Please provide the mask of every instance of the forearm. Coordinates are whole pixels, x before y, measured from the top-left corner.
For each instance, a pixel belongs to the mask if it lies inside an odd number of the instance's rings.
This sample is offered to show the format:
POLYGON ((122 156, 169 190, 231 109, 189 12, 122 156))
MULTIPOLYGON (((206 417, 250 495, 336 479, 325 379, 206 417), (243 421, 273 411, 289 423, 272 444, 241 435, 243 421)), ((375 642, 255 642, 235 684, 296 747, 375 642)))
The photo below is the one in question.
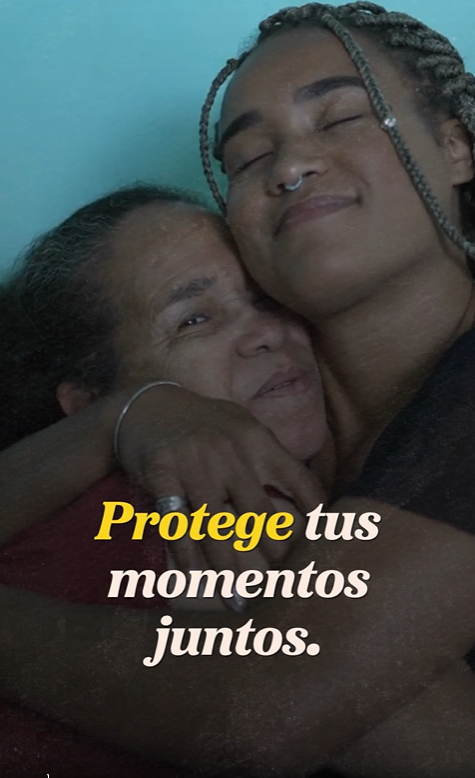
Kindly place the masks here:
MULTIPOLYGON (((372 575, 368 595, 356 601, 343 597, 328 601, 319 598, 261 601, 244 614, 174 614, 174 627, 228 626, 236 630, 252 617, 256 629, 272 626, 284 632, 297 625, 309 629, 311 641, 321 643, 320 656, 247 656, 177 657, 167 653, 155 668, 143 667, 143 657, 153 655, 161 612, 116 611, 95 607, 74 606, 3 588, 0 592, 3 626, 0 648, 1 692, 7 697, 90 733, 160 759, 187 764, 198 763, 221 775, 232 774, 232 763, 256 776, 310 774, 389 716, 431 682, 433 678, 472 645, 475 632, 475 564, 474 539, 439 523, 383 509, 385 527, 377 541, 365 543, 328 544, 330 565, 320 556, 320 569, 368 569, 372 575)), ((294 555, 292 565, 299 570, 315 558, 314 544, 306 541, 294 555)), ((370 505, 352 501, 352 510, 370 510, 370 505)))
MULTIPOLYGON (((463 656, 475 642, 474 586, 475 566, 475 536, 454 530, 447 525, 364 499, 341 499, 330 509, 360 513, 371 510, 382 514, 380 536, 374 541, 328 543, 318 555, 319 570, 338 569, 345 573, 353 569, 364 569, 371 573, 368 593, 361 599, 353 601, 341 596, 333 600, 295 600, 276 603, 274 619, 265 621, 283 630, 288 626, 301 625, 308 628, 312 639, 321 644, 321 654, 312 660, 305 656, 293 659, 288 667, 288 683, 279 685, 277 663, 251 661, 241 686, 243 699, 258 687, 261 705, 256 701, 254 718, 270 726, 261 728, 261 743, 273 741, 272 759, 284 775, 291 775, 299 769, 309 773, 327 757, 349 746, 420 693, 455 660, 463 656)), ((312 551, 304 544, 294 556, 293 565, 300 569, 312 558, 312 551)), ((263 768, 270 769, 269 755, 264 748, 254 758, 262 757, 263 768)))
POLYGON ((110 473, 115 466, 112 445, 114 425, 125 400, 121 394, 95 402, 84 410, 22 440, 0 453, 0 544, 7 542, 13 535, 75 499, 93 484, 110 473))
POLYGON ((331 761, 331 766, 347 778, 445 778, 450 775, 459 778, 472 778, 475 764, 475 673, 461 660, 455 663, 430 687, 361 739, 345 752, 331 761))

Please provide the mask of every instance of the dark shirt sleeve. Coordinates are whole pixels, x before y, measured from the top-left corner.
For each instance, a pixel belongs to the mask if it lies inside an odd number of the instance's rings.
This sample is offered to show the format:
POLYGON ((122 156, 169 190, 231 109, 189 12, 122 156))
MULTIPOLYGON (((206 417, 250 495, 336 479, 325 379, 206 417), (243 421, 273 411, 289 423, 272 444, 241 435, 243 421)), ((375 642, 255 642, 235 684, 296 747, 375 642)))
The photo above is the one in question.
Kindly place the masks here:
MULTIPOLYGON (((430 518, 441 520, 461 530, 475 534, 475 330, 471 330, 461 337, 448 351, 412 401, 392 422, 377 441, 358 480, 345 491, 347 495, 366 496, 430 518)), ((475 646, 466 657, 467 664, 475 671, 475 646)))
POLYGON ((461 337, 448 351, 412 401, 392 422, 377 441, 359 478, 346 491, 346 495, 365 496, 432 518, 444 521, 461 530, 475 533, 475 330, 471 330, 461 337))

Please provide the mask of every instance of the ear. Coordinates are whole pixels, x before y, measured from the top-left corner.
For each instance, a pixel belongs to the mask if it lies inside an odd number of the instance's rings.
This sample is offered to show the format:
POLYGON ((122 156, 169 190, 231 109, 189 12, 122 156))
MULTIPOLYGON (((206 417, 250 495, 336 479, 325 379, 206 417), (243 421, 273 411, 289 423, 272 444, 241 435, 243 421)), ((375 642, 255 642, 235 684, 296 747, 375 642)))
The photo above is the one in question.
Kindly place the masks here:
POLYGON ((76 383, 71 381, 64 381, 58 385, 56 392, 56 397, 63 411, 67 415, 72 415, 82 410, 88 405, 96 399, 94 392, 83 388, 76 383))
POLYGON ((442 140, 445 150, 450 169, 450 176, 452 185, 456 186, 470 181, 474 176, 473 141, 465 126, 457 119, 448 119, 443 122, 440 128, 442 136, 442 140))

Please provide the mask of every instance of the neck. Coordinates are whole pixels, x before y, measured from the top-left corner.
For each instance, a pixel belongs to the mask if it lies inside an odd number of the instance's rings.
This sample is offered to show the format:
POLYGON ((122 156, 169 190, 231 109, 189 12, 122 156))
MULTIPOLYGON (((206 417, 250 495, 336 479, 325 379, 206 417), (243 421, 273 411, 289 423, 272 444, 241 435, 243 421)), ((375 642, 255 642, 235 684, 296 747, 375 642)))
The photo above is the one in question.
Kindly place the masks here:
POLYGON ((461 334, 472 326, 475 312, 475 299, 472 279, 457 263, 445 263, 421 267, 386 284, 383 290, 341 313, 335 314, 316 324, 316 350, 327 398, 328 416, 336 447, 340 484, 352 479, 359 471, 373 443, 394 416, 409 402, 444 352, 461 334))

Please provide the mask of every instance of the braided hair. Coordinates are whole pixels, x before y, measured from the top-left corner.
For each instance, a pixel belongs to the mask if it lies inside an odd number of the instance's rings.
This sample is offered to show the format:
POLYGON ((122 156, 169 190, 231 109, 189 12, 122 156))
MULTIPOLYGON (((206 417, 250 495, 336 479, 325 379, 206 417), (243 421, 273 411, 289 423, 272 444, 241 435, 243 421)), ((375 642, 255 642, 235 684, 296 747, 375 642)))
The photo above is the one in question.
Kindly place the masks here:
POLYGON ((203 106, 200 121, 200 150, 205 176, 212 193, 222 212, 226 210, 225 200, 221 194, 213 172, 211 154, 221 163, 219 145, 215 143, 211 153, 209 126, 211 111, 219 89, 259 45, 277 33, 297 28, 319 27, 330 30, 341 42, 359 72, 375 113, 383 128, 388 134, 401 161, 429 212, 448 238, 467 255, 475 275, 475 181, 460 186, 460 198, 462 234, 448 220, 406 143, 397 123, 373 73, 370 63, 349 30, 356 29, 376 39, 377 44, 392 56, 397 66, 404 67, 418 84, 417 96, 422 109, 427 113, 444 113, 448 116, 459 119, 475 143, 475 77, 466 71, 462 58, 447 38, 404 13, 386 11, 382 6, 369 2, 357 2, 338 6, 315 3, 282 9, 259 24, 259 33, 254 44, 236 59, 230 59, 212 82, 203 106))

